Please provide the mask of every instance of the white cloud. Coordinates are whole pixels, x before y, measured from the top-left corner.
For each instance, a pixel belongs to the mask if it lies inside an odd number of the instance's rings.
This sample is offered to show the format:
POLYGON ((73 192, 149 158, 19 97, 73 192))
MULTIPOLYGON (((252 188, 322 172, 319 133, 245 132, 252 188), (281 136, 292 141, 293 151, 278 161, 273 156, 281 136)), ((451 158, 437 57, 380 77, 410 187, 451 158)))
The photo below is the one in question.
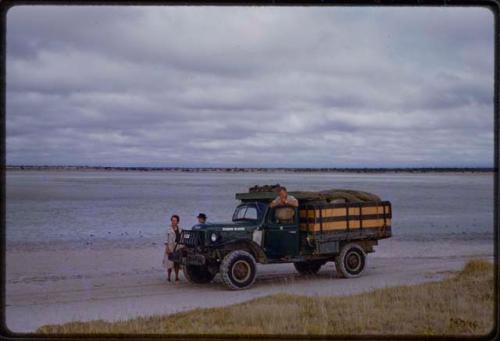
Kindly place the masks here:
POLYGON ((14 164, 165 165, 300 166, 358 167, 381 166, 491 166, 493 162, 493 17, 487 9, 475 8, 210 7, 97 7, 19 6, 9 10, 7 19, 7 163, 14 164))

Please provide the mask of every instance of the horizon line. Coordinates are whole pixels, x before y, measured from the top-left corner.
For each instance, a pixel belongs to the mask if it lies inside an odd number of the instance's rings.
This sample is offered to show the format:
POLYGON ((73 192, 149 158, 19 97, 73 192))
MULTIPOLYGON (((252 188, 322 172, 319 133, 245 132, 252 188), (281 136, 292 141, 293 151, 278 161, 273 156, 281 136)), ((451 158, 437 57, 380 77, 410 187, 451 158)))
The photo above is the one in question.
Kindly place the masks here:
POLYGON ((4 167, 9 168, 72 168, 99 169, 131 169, 138 170, 142 169, 155 170, 181 170, 185 169, 194 170, 217 170, 222 169, 226 170, 230 169, 237 170, 432 170, 495 170, 495 166, 477 166, 473 167, 469 166, 466 167, 462 166, 408 166, 386 167, 303 167, 269 166, 265 166, 261 167, 257 166, 249 166, 245 167, 239 166, 100 166, 78 165, 7 165, 4 167))

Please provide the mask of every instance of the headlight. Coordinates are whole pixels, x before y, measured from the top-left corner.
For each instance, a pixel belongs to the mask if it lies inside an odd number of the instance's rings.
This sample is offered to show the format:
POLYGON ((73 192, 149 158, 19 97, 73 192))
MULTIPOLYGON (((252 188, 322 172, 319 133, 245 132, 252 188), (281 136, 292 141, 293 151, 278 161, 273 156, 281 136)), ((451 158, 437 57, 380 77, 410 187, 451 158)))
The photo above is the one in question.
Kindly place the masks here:
POLYGON ((210 238, 212 242, 216 242, 217 240, 217 235, 216 233, 212 233, 210 237, 210 238))

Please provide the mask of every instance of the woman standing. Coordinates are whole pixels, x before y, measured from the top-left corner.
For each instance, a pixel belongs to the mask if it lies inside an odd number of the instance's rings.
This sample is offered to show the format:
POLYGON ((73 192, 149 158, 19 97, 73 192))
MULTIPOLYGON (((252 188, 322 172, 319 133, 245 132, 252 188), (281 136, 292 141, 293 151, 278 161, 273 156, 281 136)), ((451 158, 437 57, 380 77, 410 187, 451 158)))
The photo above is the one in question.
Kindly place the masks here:
POLYGON ((175 272, 175 280, 178 281, 179 279, 178 275, 179 271, 179 264, 173 262, 168 259, 168 255, 170 255, 174 250, 176 244, 179 243, 180 239, 181 230, 178 224, 179 224, 180 219, 178 215, 174 214, 171 218, 171 227, 167 230, 165 246, 165 252, 163 261, 163 265, 167 272, 167 278, 170 283, 171 279, 171 273, 173 268, 175 272))

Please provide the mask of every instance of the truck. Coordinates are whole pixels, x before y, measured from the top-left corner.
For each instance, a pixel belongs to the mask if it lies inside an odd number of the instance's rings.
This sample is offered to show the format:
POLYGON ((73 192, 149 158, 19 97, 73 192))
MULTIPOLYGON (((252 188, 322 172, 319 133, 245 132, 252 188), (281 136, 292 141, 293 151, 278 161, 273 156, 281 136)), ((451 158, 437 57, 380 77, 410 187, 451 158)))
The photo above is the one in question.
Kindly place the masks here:
POLYGON ((169 258, 181 266, 187 280, 192 283, 203 284, 211 282, 219 272, 225 287, 234 290, 250 288, 255 282, 257 271, 257 264, 292 263, 299 274, 306 275, 316 274, 324 264, 331 261, 335 263, 335 267, 338 277, 352 278, 360 276, 366 268, 366 254, 373 252, 378 240, 391 237, 391 227, 392 209, 390 202, 381 200, 378 196, 367 192, 340 189, 316 192, 292 191, 288 193, 299 201, 299 207, 270 207, 270 203, 277 195, 274 186, 258 186, 251 188, 248 192, 236 193, 236 199, 241 201, 236 207, 231 221, 226 223, 208 223, 182 231, 179 244, 169 258))

